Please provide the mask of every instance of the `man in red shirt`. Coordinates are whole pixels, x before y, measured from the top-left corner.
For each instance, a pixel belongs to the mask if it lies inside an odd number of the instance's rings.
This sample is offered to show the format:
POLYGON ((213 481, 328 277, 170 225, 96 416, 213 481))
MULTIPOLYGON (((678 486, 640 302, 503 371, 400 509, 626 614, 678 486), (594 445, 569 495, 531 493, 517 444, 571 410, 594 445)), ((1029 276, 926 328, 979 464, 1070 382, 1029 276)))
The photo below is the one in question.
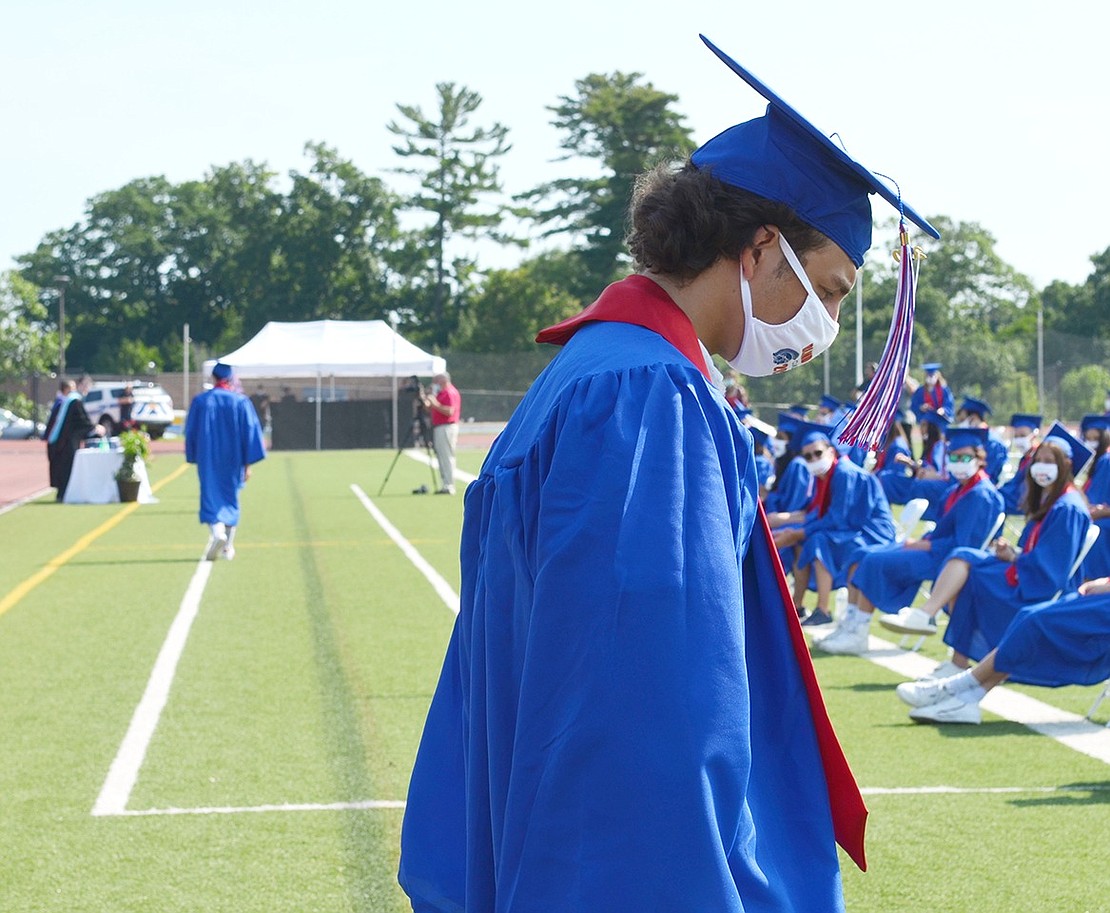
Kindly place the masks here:
POLYGON ((433 445, 438 461, 442 484, 437 494, 455 494, 454 482, 455 455, 458 433, 458 424, 461 413, 461 396, 457 388, 452 384, 448 373, 444 372, 433 376, 432 396, 423 395, 422 401, 430 413, 433 427, 433 445))

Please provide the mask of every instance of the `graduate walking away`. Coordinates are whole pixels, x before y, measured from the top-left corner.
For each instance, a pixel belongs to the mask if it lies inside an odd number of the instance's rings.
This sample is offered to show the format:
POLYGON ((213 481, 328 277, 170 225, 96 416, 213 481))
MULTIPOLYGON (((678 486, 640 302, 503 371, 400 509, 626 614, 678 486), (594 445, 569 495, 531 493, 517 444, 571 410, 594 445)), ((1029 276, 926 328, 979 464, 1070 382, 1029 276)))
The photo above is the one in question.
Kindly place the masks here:
MULTIPOLYGON (((724 397, 724 382, 709 356, 717 352, 744 376, 776 374, 821 355, 837 334, 836 318, 871 240, 870 192, 892 193, 719 50, 721 59, 772 102, 766 115, 723 132, 676 166, 661 165, 639 179, 632 202, 629 247, 638 272, 609 286, 584 312, 538 335, 563 349, 532 385, 465 493, 459 609, 412 773, 401 837, 400 882, 418 913, 636 913, 674 911, 835 913, 844 909, 835 839, 861 867, 866 809, 832 730, 761 506, 752 438, 724 397)), ((906 217, 928 226, 906 206, 906 217)))
POLYGON ((248 397, 230 389, 231 367, 218 362, 212 372, 213 387, 194 398, 188 412, 185 429, 187 462, 197 465, 200 488, 200 522, 210 526, 210 536, 205 555, 208 560, 233 558, 235 553, 233 541, 240 517, 238 493, 250 476, 251 465, 265 458, 262 429, 254 407, 248 397))

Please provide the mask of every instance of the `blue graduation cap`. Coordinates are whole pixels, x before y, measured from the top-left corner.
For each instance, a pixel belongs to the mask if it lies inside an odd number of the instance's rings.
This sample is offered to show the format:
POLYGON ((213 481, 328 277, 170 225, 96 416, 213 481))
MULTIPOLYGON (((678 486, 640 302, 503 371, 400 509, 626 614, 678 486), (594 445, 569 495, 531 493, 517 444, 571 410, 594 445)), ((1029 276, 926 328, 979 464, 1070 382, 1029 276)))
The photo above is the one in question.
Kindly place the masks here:
POLYGON ((221 362, 217 362, 212 369, 212 376, 220 380, 226 380, 230 378, 232 374, 232 367, 221 362))
POLYGON ((985 448, 988 438, 988 430, 984 428, 954 428, 947 435, 948 448, 950 452, 959 449, 973 447, 985 448))
POLYGON ((803 421, 798 423, 798 428, 794 439, 798 441, 798 448, 823 440, 831 445, 834 431, 830 426, 803 421))
POLYGON ((942 363, 936 362, 931 362, 922 364, 922 369, 927 373, 934 373, 939 372, 942 367, 942 363))
POLYGON ((754 444, 754 450, 757 455, 761 453, 767 445, 769 435, 761 428, 757 426, 747 426, 753 438, 754 444))
POLYGON ((1039 429, 1043 420, 1043 415, 1034 414, 1014 413, 1011 418, 1010 426, 1014 428, 1024 428, 1039 429))
POLYGON ((801 220, 833 240, 859 268, 871 243, 872 218, 869 194, 877 193, 932 237, 939 238, 939 232, 866 167, 853 160, 835 143, 751 73, 701 35, 702 41, 731 69, 769 102, 765 115, 729 128, 700 147, 690 158, 695 167, 710 169, 714 176, 725 183, 790 206, 801 220))
POLYGON ((1073 476, 1077 476, 1093 455, 1091 449, 1082 441, 1070 433, 1067 428, 1057 421, 1049 429, 1042 443, 1055 445, 1071 458, 1073 476))
POLYGON ((984 418, 992 412, 990 405, 983 400, 969 396, 965 396, 959 410, 962 411, 976 414, 984 418))
POLYGON ((946 432, 949 424, 948 418, 940 412, 934 411, 925 411, 920 417, 919 422, 923 424, 931 424, 940 430, 942 434, 946 432))
POLYGON ((819 407, 831 411, 835 411, 842 408, 843 404, 838 400, 836 398, 826 394, 822 396, 819 402, 819 407))
POLYGON ((1080 427, 1080 431, 1085 433, 1088 429, 1092 428, 1100 430, 1110 430, 1110 415, 1102 414, 1087 414, 1081 420, 1080 427))
POLYGON ((787 412, 779 412, 777 418, 777 427, 780 432, 794 436, 801 421, 797 416, 787 412))

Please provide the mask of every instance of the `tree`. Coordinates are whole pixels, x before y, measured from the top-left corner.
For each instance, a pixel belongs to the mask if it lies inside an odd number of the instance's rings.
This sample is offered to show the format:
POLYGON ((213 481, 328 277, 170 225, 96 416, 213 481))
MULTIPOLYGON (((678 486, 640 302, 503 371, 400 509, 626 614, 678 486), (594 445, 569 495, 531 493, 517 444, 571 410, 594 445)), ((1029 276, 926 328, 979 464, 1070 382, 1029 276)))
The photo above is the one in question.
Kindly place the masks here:
POLYGON ((466 289, 473 273, 473 262, 461 257, 451 257, 448 252, 453 237, 486 237, 503 242, 509 240, 499 232, 507 208, 488 199, 502 191, 497 160, 512 148, 507 142, 508 128, 496 122, 488 127, 470 127, 470 118, 483 102, 478 93, 450 82, 437 84, 438 108, 434 119, 427 117, 419 106, 398 104, 397 109, 409 123, 389 122, 387 129, 402 140, 392 149, 402 159, 424 160, 425 165, 399 168, 395 171, 418 178, 420 189, 406 201, 408 208, 431 214, 433 223, 416 237, 425 252, 425 265, 432 278, 424 283, 415 276, 414 289, 424 288, 425 294, 413 296, 422 308, 420 337, 428 343, 444 345, 457 324, 466 289))
POLYGON ((690 132, 683 124, 683 117, 671 108, 678 97, 658 91, 649 83, 641 83, 642 74, 616 72, 610 75, 592 74, 575 83, 577 96, 565 96, 548 109, 556 115, 553 124, 565 133, 560 145, 567 153, 562 160, 576 158, 593 160, 599 173, 593 177, 562 178, 547 182, 520 196, 538 207, 532 217, 545 228, 545 236, 568 235, 584 264, 584 286, 570 290, 588 300, 627 268, 624 239, 627 211, 636 176, 665 159, 686 157, 693 148, 690 132))
POLYGON ((567 270, 574 267, 566 262, 569 255, 556 253, 544 255, 521 264, 517 269, 492 271, 486 277, 481 289, 475 296, 454 340, 453 349, 461 351, 494 353, 527 351, 535 349, 535 336, 542 329, 577 313, 582 307, 582 302, 563 289, 567 270))
POLYGON ((13 270, 0 273, 0 379, 22 379, 37 373, 48 373, 55 363, 58 349, 57 334, 49 328, 51 321, 47 308, 42 302, 40 289, 13 270))

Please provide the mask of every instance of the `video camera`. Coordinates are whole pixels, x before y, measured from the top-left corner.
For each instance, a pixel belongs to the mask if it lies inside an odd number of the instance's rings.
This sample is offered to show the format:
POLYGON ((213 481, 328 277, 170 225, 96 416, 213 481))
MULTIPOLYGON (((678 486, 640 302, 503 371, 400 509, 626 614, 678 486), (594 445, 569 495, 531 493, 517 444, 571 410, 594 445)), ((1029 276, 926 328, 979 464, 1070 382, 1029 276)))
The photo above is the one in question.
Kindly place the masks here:
POLYGON ((401 389, 401 392, 422 396, 425 394, 425 390, 424 385, 420 383, 417 375, 412 375, 401 389))

